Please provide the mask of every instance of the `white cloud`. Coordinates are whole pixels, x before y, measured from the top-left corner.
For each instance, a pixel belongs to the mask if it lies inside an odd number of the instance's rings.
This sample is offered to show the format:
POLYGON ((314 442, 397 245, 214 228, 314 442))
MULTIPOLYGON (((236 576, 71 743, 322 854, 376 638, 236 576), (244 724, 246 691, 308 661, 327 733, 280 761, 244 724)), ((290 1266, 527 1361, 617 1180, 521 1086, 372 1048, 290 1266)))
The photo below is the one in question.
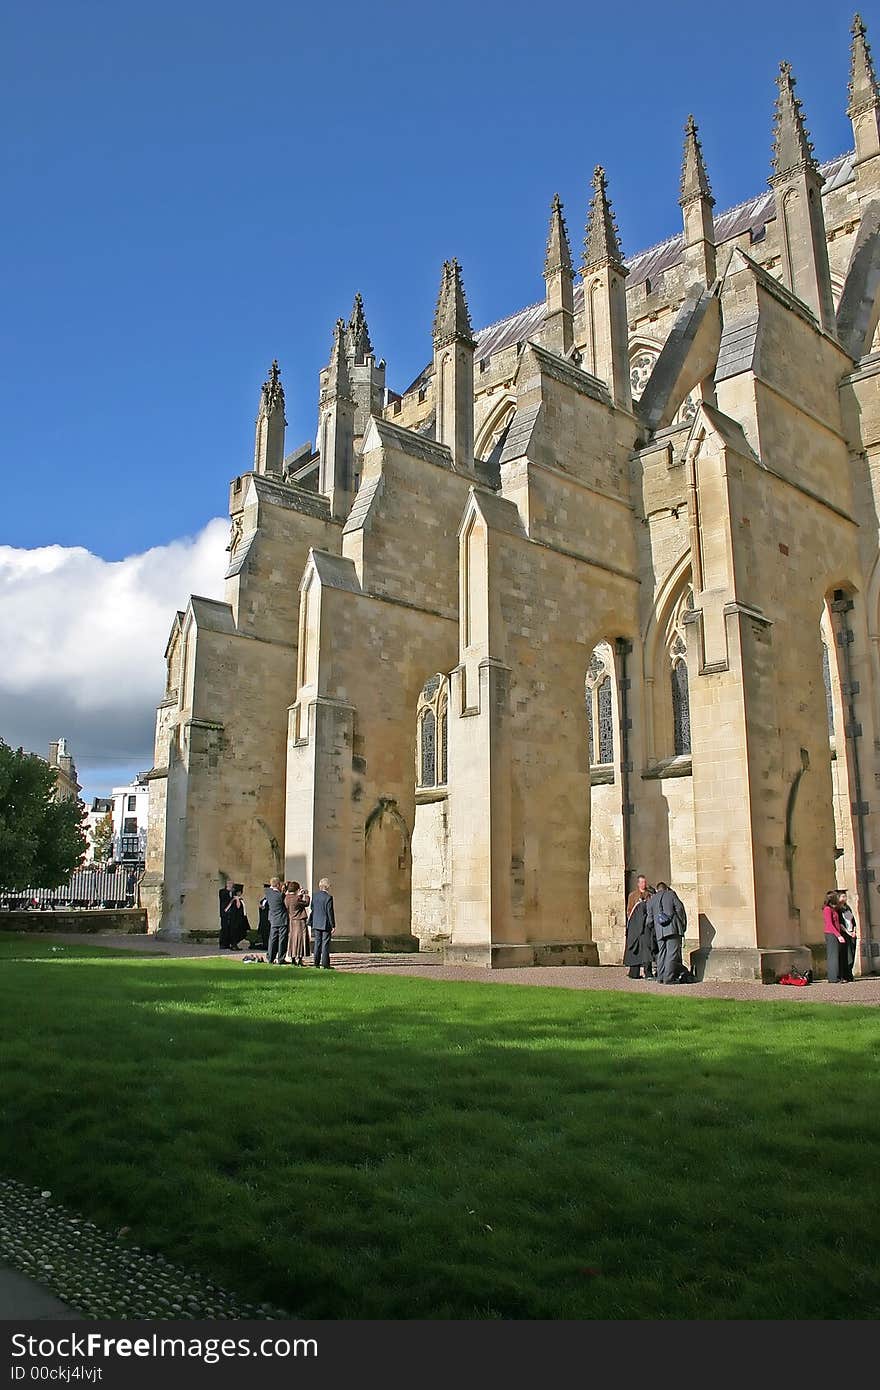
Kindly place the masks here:
POLYGON ((65 736, 88 791, 88 769, 102 765, 139 770, 150 766, 155 707, 164 690, 164 649, 175 611, 184 608, 191 593, 222 598, 229 522, 216 517, 195 538, 185 538, 112 563, 84 549, 54 545, 31 550, 0 546, 0 736, 15 746, 20 745, 45 755, 50 739, 65 736))

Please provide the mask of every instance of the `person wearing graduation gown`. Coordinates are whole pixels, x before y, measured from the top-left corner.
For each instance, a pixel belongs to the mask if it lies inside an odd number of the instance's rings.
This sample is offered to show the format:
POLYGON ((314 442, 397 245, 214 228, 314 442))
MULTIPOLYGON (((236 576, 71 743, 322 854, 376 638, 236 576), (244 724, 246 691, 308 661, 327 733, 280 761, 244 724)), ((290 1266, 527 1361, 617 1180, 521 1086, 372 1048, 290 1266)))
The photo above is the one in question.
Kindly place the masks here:
POLYGON ((638 979, 642 970, 646 979, 654 979, 654 962, 657 950, 653 926, 647 915, 647 904, 654 890, 645 881, 644 888, 640 878, 640 891, 634 902, 631 895, 632 906, 627 920, 625 950, 623 963, 629 967, 629 978, 638 979))
POLYGON ((240 941, 249 933, 249 926, 242 896, 243 888, 239 885, 234 885, 229 903, 224 910, 224 924, 220 939, 220 949, 235 949, 240 941))
POLYGON ((267 893, 270 885, 267 881, 263 885, 264 893, 259 902, 258 947, 264 951, 268 949, 269 931, 269 905, 267 893))

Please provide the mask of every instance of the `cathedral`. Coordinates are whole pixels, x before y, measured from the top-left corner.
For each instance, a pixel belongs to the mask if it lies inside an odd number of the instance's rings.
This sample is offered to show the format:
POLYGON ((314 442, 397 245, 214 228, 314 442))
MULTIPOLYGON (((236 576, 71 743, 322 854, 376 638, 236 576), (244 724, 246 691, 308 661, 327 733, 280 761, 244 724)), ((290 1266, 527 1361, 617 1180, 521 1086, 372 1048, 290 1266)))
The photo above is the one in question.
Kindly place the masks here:
POLYGON ((279 365, 274 362, 259 397, 253 465, 229 484, 230 533, 224 602, 192 596, 170 626, 165 696, 158 708, 143 900, 152 930, 176 937, 218 931, 218 888, 238 879, 252 907, 271 874, 334 886, 339 948, 437 950, 448 961, 492 966, 618 963, 623 955, 625 898, 639 871, 675 886, 689 913, 686 952, 701 979, 773 979, 783 968, 808 965, 821 941, 825 891, 846 886, 860 922, 861 972, 880 971, 880 360, 880 93, 863 22, 855 16, 848 103, 855 149, 821 164, 815 157, 790 65, 779 66, 768 190, 719 215, 694 117, 685 126, 680 193, 681 231, 629 259, 620 246, 606 170, 594 169, 581 262, 576 265, 560 198, 551 201, 542 300, 474 332, 458 261, 442 265, 430 363, 405 392, 390 389, 358 294, 349 321, 339 320, 319 383, 317 439, 289 451, 279 365))

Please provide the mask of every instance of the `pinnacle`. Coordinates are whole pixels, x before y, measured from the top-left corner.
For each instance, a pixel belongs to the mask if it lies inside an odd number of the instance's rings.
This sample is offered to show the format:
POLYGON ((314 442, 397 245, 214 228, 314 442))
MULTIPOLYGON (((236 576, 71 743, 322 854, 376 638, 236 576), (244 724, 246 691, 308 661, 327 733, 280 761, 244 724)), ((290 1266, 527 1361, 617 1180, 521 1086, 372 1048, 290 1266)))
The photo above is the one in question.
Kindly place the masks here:
POLYGON ((352 311, 347 328, 347 338, 349 349, 353 354, 356 361, 362 362, 373 350, 363 306, 362 296, 358 291, 355 295, 352 311))
POLYGON ((868 110, 880 107, 880 94, 865 25, 860 14, 856 13, 852 27, 851 70, 848 90, 849 98, 847 113, 851 118, 868 110))
POLYGON ((327 381, 325 390, 328 398, 351 399, 351 385, 345 346, 347 327, 344 319, 339 318, 334 327, 334 337, 330 358, 327 381))
POLYGON ((544 270, 544 277, 560 272, 573 279, 573 271, 568 234, 561 201, 557 192, 552 201, 544 270))
POLYGON ((261 408, 265 408, 267 415, 277 408, 284 409, 284 391, 281 383, 278 359, 273 359, 269 375, 261 389, 261 408))
POLYGON ((433 338, 435 349, 441 348, 457 340, 474 346, 474 338, 462 280, 461 268, 457 260, 453 259, 444 262, 441 277, 441 281, 433 324, 433 338))
POLYGON ((594 191, 587 222, 584 249, 583 265, 584 269, 605 263, 614 263, 622 274, 626 273, 615 219, 607 193, 607 180, 603 166, 596 166, 592 181, 594 191))
POLYGON ((680 202, 682 206, 698 198, 706 198, 710 205, 714 204, 696 123, 692 114, 687 117, 680 186, 680 202))
POLYGON ((777 79, 778 93, 774 110, 773 169, 774 175, 780 175, 801 167, 817 168, 803 115, 802 104, 795 94, 795 79, 789 62, 781 62, 777 79))

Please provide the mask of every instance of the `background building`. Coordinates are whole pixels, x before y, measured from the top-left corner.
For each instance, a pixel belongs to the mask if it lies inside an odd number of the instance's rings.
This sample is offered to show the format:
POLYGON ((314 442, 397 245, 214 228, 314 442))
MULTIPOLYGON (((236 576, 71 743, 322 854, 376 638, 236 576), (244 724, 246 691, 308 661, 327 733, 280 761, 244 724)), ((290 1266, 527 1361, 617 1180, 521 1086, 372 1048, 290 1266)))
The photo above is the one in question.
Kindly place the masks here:
MULTIPOLYGON (((93 863, 95 859, 94 832, 97 827, 108 815, 112 815, 113 802, 111 797, 97 797, 92 800, 91 805, 86 814, 85 820, 88 845, 84 863, 93 863)), ((112 842, 110 847, 112 851, 112 842)))
POLYGON ((66 738, 61 738, 49 744, 48 764, 54 769, 56 778, 55 795, 56 800, 65 800, 75 798, 81 789, 78 779, 74 761, 68 750, 66 738))
POLYGON ((140 774, 128 785, 114 788, 109 799, 113 828, 112 859, 119 863, 142 871, 145 861, 149 812, 149 785, 145 774, 140 774))

